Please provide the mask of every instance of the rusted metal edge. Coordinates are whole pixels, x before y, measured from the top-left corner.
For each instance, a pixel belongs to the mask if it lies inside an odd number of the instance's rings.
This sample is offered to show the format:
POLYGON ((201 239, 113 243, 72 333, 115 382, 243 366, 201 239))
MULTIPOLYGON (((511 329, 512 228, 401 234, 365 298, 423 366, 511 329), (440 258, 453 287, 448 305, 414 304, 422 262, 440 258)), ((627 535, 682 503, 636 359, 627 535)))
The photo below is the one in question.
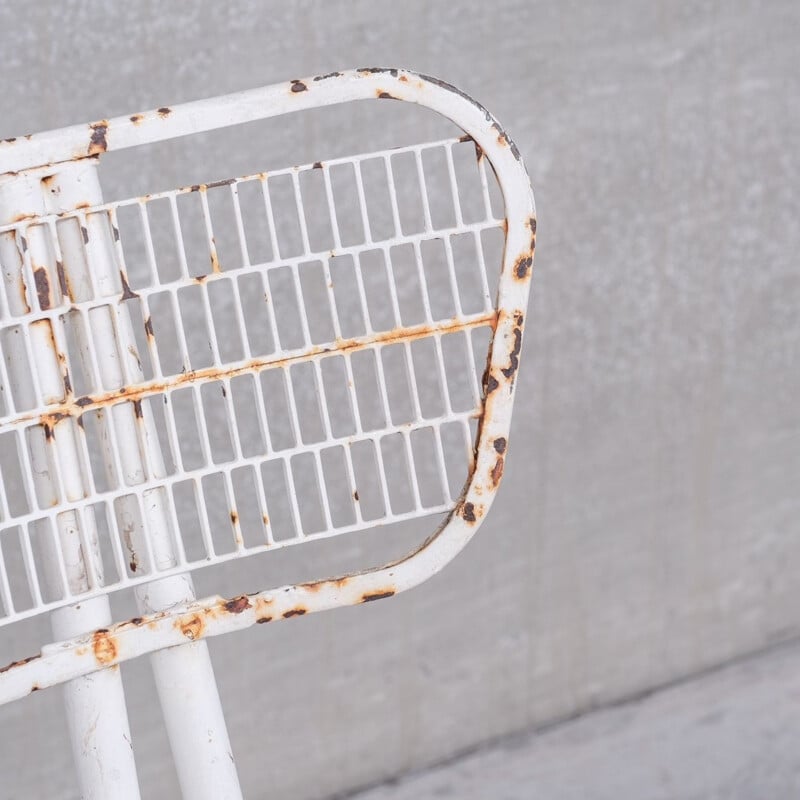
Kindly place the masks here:
POLYGON ((313 347, 296 354, 279 357, 262 357, 224 367, 216 367, 187 371, 165 380, 157 380, 124 386, 117 390, 76 397, 72 395, 63 403, 49 405, 29 413, 0 420, 0 429, 33 423, 52 427, 67 418, 78 417, 87 412, 124 402, 139 402, 143 399, 189 384, 203 384, 221 380, 228 380, 244 374, 256 373, 268 369, 284 368, 296 362, 316 359, 435 336, 465 331, 477 327, 489 327, 494 331, 498 315, 496 310, 488 313, 464 319, 453 319, 429 325, 408 326, 366 336, 336 340, 332 343, 313 347))

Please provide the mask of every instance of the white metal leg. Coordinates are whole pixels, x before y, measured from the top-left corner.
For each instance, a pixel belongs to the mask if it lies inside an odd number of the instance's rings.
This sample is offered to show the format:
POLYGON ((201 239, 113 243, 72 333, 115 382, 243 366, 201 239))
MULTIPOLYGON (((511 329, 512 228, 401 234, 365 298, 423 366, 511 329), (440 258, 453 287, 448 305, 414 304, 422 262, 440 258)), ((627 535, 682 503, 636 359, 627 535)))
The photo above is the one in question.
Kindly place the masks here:
MULTIPOLYGON (((188 800, 237 800, 242 797, 207 644, 199 642, 155 653, 151 657, 157 689, 183 795, 188 800)), ((115 408, 122 412, 112 421, 119 446, 121 466, 127 484, 134 485, 143 481, 148 473, 164 477, 164 466, 153 421, 145 405, 135 415, 132 405, 115 408)), ((156 490, 149 497, 143 513, 146 517, 146 534, 141 523, 130 524, 132 552, 139 559, 146 559, 150 568, 162 569, 176 564, 166 496, 156 490)), ((119 337, 118 347, 109 349, 99 364, 105 386, 124 385, 126 377, 141 380, 141 371, 129 315, 123 309, 116 321, 116 332, 108 319, 109 331, 92 331, 96 339, 110 334, 119 337)), ((118 268, 106 218, 99 216, 86 218, 87 239, 85 249, 89 269, 98 286, 108 287, 108 294, 113 294, 118 268)), ((61 205, 73 207, 81 203, 101 204, 102 196, 95 164, 72 164, 52 182, 51 189, 61 205)), ((190 576, 171 576, 137 588, 136 597, 142 615, 159 611, 196 599, 190 576)), ((139 518, 131 508, 131 521, 139 518)))
MULTIPOLYGON (((82 800, 102 800, 113 797, 122 800, 139 800, 140 796, 122 682, 118 666, 67 682, 64 689, 67 718, 82 800)), ((102 569, 97 558, 97 531, 86 514, 81 522, 71 511, 58 516, 56 533, 60 555, 51 547, 40 580, 52 588, 65 585, 72 593, 84 590, 90 581, 102 582, 102 569)), ((28 457, 37 468, 33 470, 35 489, 40 498, 52 498, 56 503, 59 493, 74 500, 85 495, 86 479, 76 452, 74 421, 66 418, 53 427, 52 437, 42 443, 31 440, 28 457), (57 462, 60 469, 51 471, 49 461, 57 462)), ((30 340, 32 363, 20 351, 19 358, 8 360, 9 377, 19 385, 29 370, 41 392, 64 393, 64 378, 59 368, 57 338, 51 325, 40 327, 30 340)), ((51 617, 51 625, 56 640, 71 638, 113 623, 108 597, 99 597, 54 611, 51 617)), ((54 277, 56 272, 44 230, 38 229, 24 245, 4 236, 0 246, 4 268, 17 272, 17 286, 24 289, 23 266, 33 258, 54 277)), ((46 191, 38 178, 32 177, 27 180, 0 184, 0 220, 6 221, 16 215, 30 213, 42 214, 47 208, 46 191)), ((22 290, 11 297, 24 306, 30 302, 22 290)), ((63 267, 69 271, 68 256, 63 267)))

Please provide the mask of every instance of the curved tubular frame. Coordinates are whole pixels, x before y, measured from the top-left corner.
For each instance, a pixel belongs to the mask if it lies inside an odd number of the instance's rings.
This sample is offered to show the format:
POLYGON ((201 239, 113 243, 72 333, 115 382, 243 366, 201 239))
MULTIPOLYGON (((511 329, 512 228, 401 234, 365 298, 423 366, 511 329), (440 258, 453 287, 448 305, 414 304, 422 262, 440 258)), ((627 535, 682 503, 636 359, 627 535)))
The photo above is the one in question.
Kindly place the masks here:
POLYGON ((478 144, 494 169, 504 198, 507 232, 497 303, 497 321, 484 379, 484 411, 477 438, 475 466, 458 503, 438 530, 417 550, 389 565, 342 577, 289 586, 230 599, 209 597, 144 617, 138 617, 79 638, 45 646, 40 655, 0 668, 0 704, 36 691, 160 649, 264 623, 331 608, 382 599, 416 586, 442 569, 471 539, 492 503, 503 472, 535 245, 536 221, 530 182, 516 146, 488 111, 459 90, 439 80, 405 70, 370 68, 313 77, 221 97, 34 135, 0 143, 0 175, 91 157, 111 151, 321 106, 366 99, 392 99, 420 104, 449 118, 478 144))

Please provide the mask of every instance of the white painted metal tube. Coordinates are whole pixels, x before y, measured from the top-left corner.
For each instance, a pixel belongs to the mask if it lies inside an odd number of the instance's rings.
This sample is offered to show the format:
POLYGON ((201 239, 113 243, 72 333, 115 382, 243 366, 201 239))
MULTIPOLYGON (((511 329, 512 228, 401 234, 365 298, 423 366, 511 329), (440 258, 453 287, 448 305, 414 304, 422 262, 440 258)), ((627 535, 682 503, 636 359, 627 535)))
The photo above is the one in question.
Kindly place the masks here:
MULTIPOLYGON (((65 683, 64 692, 67 719, 81 797, 85 800, 101 800, 112 797, 122 800, 139 800, 140 796, 122 682, 118 664, 92 675, 77 678, 65 683)), ((58 516, 56 537, 47 551, 43 577, 51 590, 61 587, 78 593, 102 578, 97 551, 97 533, 93 518, 85 513, 79 520, 73 512, 58 516)), ((35 489, 40 498, 52 497, 57 503, 59 491, 68 497, 81 498, 87 490, 86 477, 76 453, 74 421, 65 420, 51 430, 46 443, 30 443, 30 457, 33 463, 41 462, 34 471, 35 489), (50 471, 49 459, 57 461, 60 468, 50 471)), ((64 393, 65 385, 57 356, 58 331, 48 322, 45 336, 30 338, 32 363, 22 357, 9 363, 10 378, 21 381, 26 370, 35 375, 41 392, 64 393)), ((51 616, 51 626, 56 639, 79 636, 112 623, 109 599, 102 596, 56 610, 51 616)), ((48 305, 50 281, 56 282, 56 267, 42 228, 22 248, 16 248, 4 238, 2 243, 3 263, 7 269, 19 266, 19 287, 25 286, 22 269, 25 261, 35 259, 36 267, 49 276, 37 284, 38 303, 48 305)), ((6 221, 20 214, 42 214, 52 211, 48 193, 37 176, 0 185, 0 219, 6 221)), ((63 269, 70 270, 70 253, 63 256, 63 269)), ((17 295, 20 302, 27 305, 32 299, 23 293, 17 295)))
MULTIPOLYGON (((206 642, 196 642, 185 646, 154 653, 151 658, 158 693, 183 796, 192 800, 236 800, 242 796, 208 649, 206 642)), ((154 424, 145 405, 136 414, 131 403, 117 408, 110 422, 118 441, 124 475, 127 485, 140 484, 149 473, 163 477, 165 472, 154 424)), ((170 533, 170 516, 163 492, 150 494, 143 513, 147 520, 147 533, 138 525, 132 536, 131 558, 145 559, 159 570, 175 565, 174 549, 170 533)), ((123 385, 128 379, 142 380, 135 338, 126 309, 120 309, 115 321, 116 347, 109 347, 107 356, 99 365, 106 388, 123 385)), ((85 248, 89 271, 97 284, 109 288, 104 294, 113 295, 119 270, 106 215, 87 215, 86 223, 85 248)), ((194 600, 195 596, 190 576, 177 574, 137 588, 136 596, 141 614, 151 614, 194 600)), ((62 204, 73 206, 82 203, 101 204, 102 198, 95 162, 76 163, 71 169, 80 175, 77 181, 63 181, 59 174, 52 180, 52 188, 62 204)), ((138 519, 134 509, 130 517, 138 519)))

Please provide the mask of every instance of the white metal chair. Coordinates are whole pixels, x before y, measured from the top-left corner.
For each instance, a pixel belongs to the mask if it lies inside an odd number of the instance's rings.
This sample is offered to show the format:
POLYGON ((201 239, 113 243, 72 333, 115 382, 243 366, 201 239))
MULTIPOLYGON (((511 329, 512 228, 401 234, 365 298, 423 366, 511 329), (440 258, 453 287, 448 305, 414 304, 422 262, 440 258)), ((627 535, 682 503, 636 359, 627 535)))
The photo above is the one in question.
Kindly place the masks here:
POLYGON ((239 798, 241 793, 205 640, 212 636, 333 607, 386 598, 420 583, 446 565, 472 537, 490 507, 503 472, 537 228, 529 180, 515 145, 487 110, 447 83, 401 69, 364 69, 326 75, 0 142, 0 625, 50 612, 55 642, 0 669, 0 704, 63 682, 82 798, 139 798, 139 792, 119 664, 149 653, 183 794, 186 798, 239 798), (465 135, 104 204, 96 168, 104 153, 321 106, 388 98, 428 107, 451 120, 465 135), (195 598, 191 573, 199 568, 325 537, 429 517, 434 521, 417 550, 389 565, 364 564, 361 571, 234 597, 195 598), (134 590, 140 614, 118 623, 111 618, 109 593, 134 590), (234 244, 222 254, 222 234, 234 244), (228 223, 217 217, 224 202, 228 223))

